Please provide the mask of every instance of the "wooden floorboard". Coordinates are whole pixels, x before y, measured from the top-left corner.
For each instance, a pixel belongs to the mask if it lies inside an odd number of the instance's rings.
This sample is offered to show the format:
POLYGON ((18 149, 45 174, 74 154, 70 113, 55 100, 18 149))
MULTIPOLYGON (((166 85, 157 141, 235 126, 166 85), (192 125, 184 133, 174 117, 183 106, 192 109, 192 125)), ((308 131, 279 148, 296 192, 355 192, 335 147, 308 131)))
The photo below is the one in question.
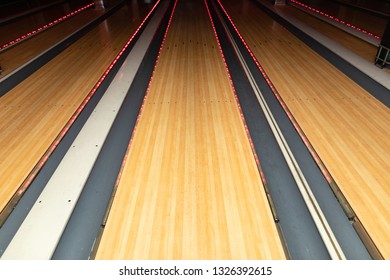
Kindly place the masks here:
POLYGON ((250 47, 298 122, 344 194, 371 237, 385 258, 390 260, 390 176, 390 110, 316 53, 256 7, 252 1, 242 0, 234 2, 223 0, 227 10, 250 47))
POLYGON ((285 259, 276 227, 273 220, 257 168, 234 95, 203 1, 199 0, 181 1, 178 5, 150 86, 144 106, 129 149, 128 156, 97 254, 96 259, 285 259))

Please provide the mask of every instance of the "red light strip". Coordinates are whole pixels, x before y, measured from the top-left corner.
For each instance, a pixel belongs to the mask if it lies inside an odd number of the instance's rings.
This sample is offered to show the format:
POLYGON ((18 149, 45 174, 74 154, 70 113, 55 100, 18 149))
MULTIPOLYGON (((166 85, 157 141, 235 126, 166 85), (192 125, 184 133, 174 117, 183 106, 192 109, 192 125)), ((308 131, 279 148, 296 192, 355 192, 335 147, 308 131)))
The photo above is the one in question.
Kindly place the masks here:
POLYGON ((36 176, 48 159, 75 121, 90 100, 112 69, 134 38, 139 32, 147 20, 151 15, 161 0, 159 0, 154 6, 130 38, 123 47, 119 53, 109 66, 90 92, 69 120, 39 161, 24 181, 16 193, 20 195, 24 193, 36 176))
POLYGON ((95 5, 93 4, 95 3, 91 3, 70 13, 38 28, 36 30, 30 31, 30 32, 15 39, 5 44, 4 44, 0 47, 0 51, 7 48, 12 46, 39 33, 62 22, 62 21, 71 17, 95 5))
MULTIPOLYGON (((150 80, 149 80, 145 95, 142 102, 134 127, 124 158, 122 162, 120 170, 117 177, 113 192, 112 199, 114 198, 116 190, 120 182, 123 172, 133 140, 138 124, 144 108, 150 89, 153 78, 154 77, 158 62, 163 48, 171 23, 176 7, 178 0, 175 0, 174 6, 166 29, 163 38, 155 63, 151 76, 150 80)), ((168 4, 167 8, 167 10, 169 6, 168 4)))
POLYGON ((382 38, 381 37, 365 30, 354 25, 346 22, 338 18, 328 14, 324 12, 312 7, 298 1, 294 0, 289 0, 292 2, 306 9, 321 15, 339 23, 340 23, 350 28, 354 29, 363 33, 367 35, 375 38, 380 40, 382 38))
POLYGON ((275 87, 268 76, 263 68, 251 50, 243 37, 235 25, 225 9, 220 1, 221 0, 217 0, 219 4, 243 43, 262 74, 268 85, 271 89, 278 101, 281 105, 290 120, 311 154, 329 184, 334 182, 333 178, 318 155, 315 150, 290 111, 275 87))
POLYGON ((255 150, 255 148, 244 116, 236 91, 231 75, 230 71, 227 64, 217 33, 207 2, 207 0, 204 0, 208 13, 210 21, 211 22, 214 33, 215 38, 216 38, 223 61, 224 64, 228 75, 231 86, 232 87, 236 103, 239 110, 240 114, 250 145, 256 163, 260 174, 261 179, 264 185, 266 185, 266 179, 260 163, 260 161, 255 150))

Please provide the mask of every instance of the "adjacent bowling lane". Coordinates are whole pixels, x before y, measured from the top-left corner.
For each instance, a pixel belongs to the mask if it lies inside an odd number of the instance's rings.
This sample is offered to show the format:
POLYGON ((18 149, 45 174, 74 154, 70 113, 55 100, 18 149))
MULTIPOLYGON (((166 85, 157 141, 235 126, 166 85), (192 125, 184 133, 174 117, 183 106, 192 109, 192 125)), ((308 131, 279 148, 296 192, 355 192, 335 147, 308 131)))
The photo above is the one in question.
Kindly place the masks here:
MULTIPOLYGON (((10 41, 15 39, 51 22, 87 5, 93 3, 93 1, 83 0, 72 0, 70 1, 64 1, 55 5, 15 19, 11 21, 5 22, 0 25, 0 46, 10 41)), ((9 17, 13 15, 11 10, 5 17, 9 17)), ((5 12, 7 10, 7 6, 1 9, 5 12)), ((31 9, 35 9, 39 7, 31 7, 31 9)), ((49 3, 42 3, 43 6, 49 3)))
POLYGON ((64 21, 21 42, 1 51, 0 52, 0 64, 2 71, 0 74, 0 78, 6 77, 6 76, 14 71, 21 66, 33 59, 73 33, 98 17, 104 13, 104 10, 99 10, 94 8, 90 8, 64 21))
POLYGON ((342 46, 358 55, 373 64, 374 63, 378 47, 371 44, 351 34, 350 34, 331 24, 289 5, 288 5, 274 7, 278 10, 280 10, 306 24, 310 27, 324 35, 333 40, 342 46))
POLYGON ((388 201, 390 201, 390 176, 390 142, 390 110, 376 99, 290 33, 257 7, 253 1, 245 0, 233 1, 221 0, 251 49, 291 111, 331 174, 380 251, 386 259, 390 259, 390 210, 388 201))
POLYGON ((0 155, 1 159, 0 166, 0 180, 1 184, 0 193, 0 209, 2 210, 43 155, 100 78, 126 42, 135 31, 153 5, 133 1, 119 10, 105 21, 100 24, 45 65, 5 95, 0 98, 0 155))
POLYGON ((365 3, 369 1, 358 1, 361 3, 349 3, 353 5, 342 5, 343 1, 324 1, 302 0, 294 0, 312 7, 355 26, 363 29, 376 35, 381 36, 383 35, 387 22, 387 18, 390 13, 390 9, 387 3, 375 1, 371 1, 371 7, 365 3), (365 8, 366 10, 362 9, 354 8, 353 6, 365 8), (368 10, 376 11, 378 13, 370 13, 368 10))

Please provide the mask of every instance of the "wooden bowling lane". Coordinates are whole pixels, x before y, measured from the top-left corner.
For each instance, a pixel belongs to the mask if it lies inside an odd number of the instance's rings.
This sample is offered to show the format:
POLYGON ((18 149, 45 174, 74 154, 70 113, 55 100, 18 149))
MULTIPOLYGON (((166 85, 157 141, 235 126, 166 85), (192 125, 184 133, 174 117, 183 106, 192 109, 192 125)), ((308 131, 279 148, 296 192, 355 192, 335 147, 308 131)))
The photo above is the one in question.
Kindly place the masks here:
MULTIPOLYGON (((373 14, 368 13, 362 10, 356 9, 350 6, 341 5, 335 1, 323 1, 301 0, 297 0, 297 1, 319 10, 330 15, 346 22, 353 25, 379 36, 383 35, 387 22, 387 18, 383 17, 373 14)), ((380 11, 384 13, 384 10, 380 11)))
POLYGON ((92 8, 85 10, 78 14, 32 37, 0 52, 0 65, 3 71, 0 74, 0 78, 3 78, 19 67, 31 60, 54 45, 72 34, 85 25, 104 13, 104 11, 92 8))
POLYGON ((203 0, 179 0, 175 13, 157 64, 137 127, 133 135, 127 158, 105 229, 95 259, 285 259, 283 251, 241 117, 203 0))
POLYGON ((0 98, 0 186, 0 211, 2 210, 71 117, 124 45, 137 28, 153 5, 134 2, 136 5, 127 5, 123 7, 110 17, 72 45, 5 95, 0 98))
MULTIPOLYGON (((30 15, 19 18, 5 23, 0 25, 0 46, 23 35, 27 34, 27 33, 66 15, 93 2, 94 1, 67 1, 51 7, 36 12, 30 15)), ((90 8, 94 10, 94 7, 90 8)))
POLYGON ((390 179, 388 175, 390 171, 390 110, 312 50, 264 13, 252 1, 246 0, 232 1, 224 0, 222 2, 251 49, 261 64, 328 169, 360 220, 384 257, 390 260, 390 179))
POLYGON ((378 47, 371 44, 344 31, 330 24, 304 12, 292 6, 288 5, 282 5, 277 7, 278 10, 281 10, 286 13, 303 22, 315 30, 326 36, 330 38, 342 46, 358 55, 371 63, 374 63, 378 47))

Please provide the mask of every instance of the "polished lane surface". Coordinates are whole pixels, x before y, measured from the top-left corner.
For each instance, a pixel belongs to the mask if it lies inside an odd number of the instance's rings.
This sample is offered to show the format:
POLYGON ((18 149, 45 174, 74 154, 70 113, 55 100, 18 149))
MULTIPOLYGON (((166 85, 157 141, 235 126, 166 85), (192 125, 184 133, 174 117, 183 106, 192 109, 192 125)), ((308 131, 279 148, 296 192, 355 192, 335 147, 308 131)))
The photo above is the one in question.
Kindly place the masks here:
POLYGON ((178 4, 150 86, 138 124, 134 133, 122 175, 97 254, 96 259, 285 259, 283 250, 263 188, 262 183, 231 85, 213 31, 204 2, 200 0, 182 1, 178 4))

